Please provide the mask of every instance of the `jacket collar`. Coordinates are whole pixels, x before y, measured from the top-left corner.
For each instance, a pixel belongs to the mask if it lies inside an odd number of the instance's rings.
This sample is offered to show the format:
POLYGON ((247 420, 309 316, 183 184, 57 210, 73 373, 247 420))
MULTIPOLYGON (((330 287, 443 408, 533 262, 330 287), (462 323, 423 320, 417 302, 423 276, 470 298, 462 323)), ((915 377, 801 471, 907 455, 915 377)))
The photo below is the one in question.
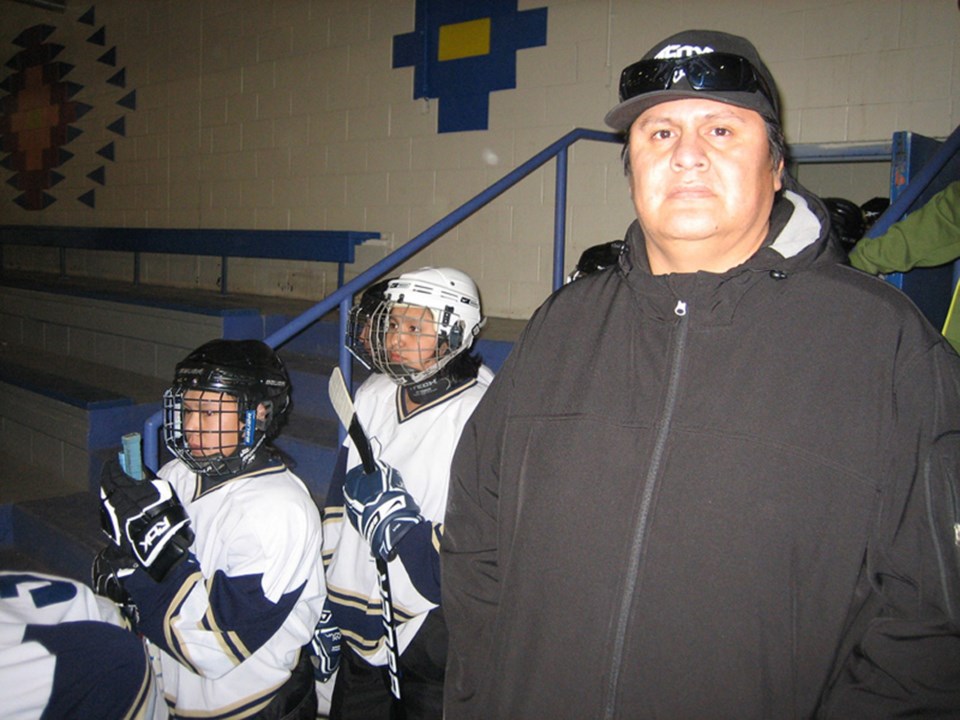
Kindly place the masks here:
POLYGON ((698 272, 651 275, 642 231, 637 220, 630 224, 626 236, 627 251, 621 255, 619 265, 628 285, 636 295, 644 312, 656 319, 664 321, 676 320, 677 303, 681 301, 700 323, 725 324, 731 321, 741 300, 748 291, 759 283, 788 280, 791 274, 803 271, 818 262, 840 262, 842 254, 829 240, 829 224, 827 212, 820 201, 794 181, 785 177, 784 189, 777 194, 771 213, 768 235, 758 251, 745 262, 723 273, 698 272))

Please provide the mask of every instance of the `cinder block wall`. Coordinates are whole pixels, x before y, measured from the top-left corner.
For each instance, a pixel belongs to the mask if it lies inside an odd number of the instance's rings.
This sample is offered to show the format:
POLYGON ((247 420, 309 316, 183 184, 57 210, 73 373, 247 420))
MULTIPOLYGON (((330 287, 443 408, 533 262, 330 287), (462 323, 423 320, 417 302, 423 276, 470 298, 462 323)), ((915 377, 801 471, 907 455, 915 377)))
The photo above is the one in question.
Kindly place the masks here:
MULTIPOLYGON (((73 98, 92 107, 72 125, 83 132, 64 147, 73 155, 56 170, 65 176, 50 192, 57 200, 41 211, 25 211, 14 202, 19 190, 0 182, 0 222, 118 226, 373 230, 384 239, 362 246, 351 276, 426 228, 520 163, 576 126, 603 129, 602 116, 616 101, 618 72, 660 38, 683 28, 704 27, 744 34, 755 42, 780 83, 789 143, 883 141, 900 129, 942 138, 960 123, 960 15, 955 0, 518 0, 517 11, 547 8, 547 44, 516 51, 516 88, 491 92, 487 130, 438 133, 438 100, 414 99, 414 68, 392 68, 393 38, 416 30, 416 0, 101 0, 94 5, 71 3, 63 14, 5 2, 0 52, 10 59, 21 49, 14 42, 24 29, 43 23, 55 27, 47 41, 65 46, 57 60, 74 65, 67 79, 82 86, 73 98), (94 189, 94 207, 76 200, 94 189), (124 87, 108 82, 124 70, 124 87), (123 134, 110 126, 123 116, 123 134), (109 145, 113 158, 97 154, 109 145), (89 179, 103 169, 102 182, 89 179)), ((554 168, 552 162, 406 265, 455 264, 478 279, 490 315, 526 319, 549 292, 552 267, 554 168)), ((617 145, 589 142, 576 145, 570 154, 567 269, 586 246, 621 236, 632 216, 617 145)), ((335 287, 335 266, 239 260, 231 265, 230 285, 234 291, 318 299, 335 287)), ((888 167, 875 163, 853 169, 843 166, 800 168, 801 179, 823 194, 846 196, 858 202, 887 193, 888 167)), ((143 257, 144 281, 188 287, 215 288, 220 268, 215 258, 143 257)), ((125 277, 130 259, 71 252, 68 261, 74 272, 125 277)), ((55 264, 55 255, 8 250, 5 263, 38 269, 55 264)), ((484 0, 461 0, 483 15, 484 0)))

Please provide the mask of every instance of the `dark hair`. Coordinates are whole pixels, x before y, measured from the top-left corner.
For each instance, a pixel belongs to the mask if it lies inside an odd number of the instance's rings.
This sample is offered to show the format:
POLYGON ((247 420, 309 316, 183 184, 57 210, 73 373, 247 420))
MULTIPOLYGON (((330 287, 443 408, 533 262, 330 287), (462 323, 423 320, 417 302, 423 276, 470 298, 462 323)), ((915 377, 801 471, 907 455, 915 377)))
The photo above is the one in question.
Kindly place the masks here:
POLYGON ((450 362, 443 370, 452 378, 458 381, 477 377, 482 361, 482 356, 476 352, 466 351, 459 354, 454 358, 450 362))

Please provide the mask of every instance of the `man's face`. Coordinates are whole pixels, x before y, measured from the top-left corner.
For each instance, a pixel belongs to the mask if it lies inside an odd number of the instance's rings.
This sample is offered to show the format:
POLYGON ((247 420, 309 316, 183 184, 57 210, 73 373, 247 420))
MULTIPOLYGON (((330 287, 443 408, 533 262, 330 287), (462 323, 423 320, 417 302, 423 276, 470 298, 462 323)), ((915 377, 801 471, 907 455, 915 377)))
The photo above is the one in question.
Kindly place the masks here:
POLYGON ((391 310, 385 337, 385 344, 389 363, 400 364, 418 371, 425 370, 437 363, 437 327, 431 310, 427 307, 414 305, 396 305, 391 310))
POLYGON ((216 455, 230 456, 236 452, 240 444, 240 434, 242 427, 239 416, 237 400, 229 394, 211 391, 189 390, 184 393, 183 406, 183 430, 191 454, 196 457, 206 457, 216 455))
POLYGON ((660 103, 644 111, 630 127, 629 150, 631 167, 630 186, 635 209, 646 239, 648 257, 654 274, 703 271, 722 272, 743 262, 755 252, 765 238, 774 195, 781 186, 780 167, 772 167, 764 119, 756 112, 712 100, 693 98, 660 103))

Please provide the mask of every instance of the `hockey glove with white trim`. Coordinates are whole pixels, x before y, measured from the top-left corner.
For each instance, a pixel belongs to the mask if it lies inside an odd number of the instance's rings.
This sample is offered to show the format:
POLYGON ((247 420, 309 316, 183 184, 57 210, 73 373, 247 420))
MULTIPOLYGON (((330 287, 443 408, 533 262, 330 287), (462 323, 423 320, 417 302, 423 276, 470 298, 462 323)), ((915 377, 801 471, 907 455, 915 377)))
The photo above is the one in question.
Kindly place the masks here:
POLYGON ((400 474, 393 468, 381 463, 373 473, 364 473, 362 465, 352 468, 346 475, 343 492, 346 515, 353 526, 370 544, 372 553, 388 561, 395 557, 398 543, 406 533, 423 520, 418 504, 406 491, 400 474))
POLYGON ((170 482, 153 477, 140 481, 132 479, 123 472, 117 459, 105 463, 101 477, 101 524, 104 531, 114 544, 138 563, 156 582, 162 581, 173 567, 186 558, 194 537, 189 518, 170 482))
POLYGON ((319 621, 315 628, 311 644, 314 652, 313 663, 315 680, 321 683, 328 682, 339 667, 341 647, 340 646, 342 635, 340 628, 335 624, 330 606, 329 600, 325 600, 319 621))

